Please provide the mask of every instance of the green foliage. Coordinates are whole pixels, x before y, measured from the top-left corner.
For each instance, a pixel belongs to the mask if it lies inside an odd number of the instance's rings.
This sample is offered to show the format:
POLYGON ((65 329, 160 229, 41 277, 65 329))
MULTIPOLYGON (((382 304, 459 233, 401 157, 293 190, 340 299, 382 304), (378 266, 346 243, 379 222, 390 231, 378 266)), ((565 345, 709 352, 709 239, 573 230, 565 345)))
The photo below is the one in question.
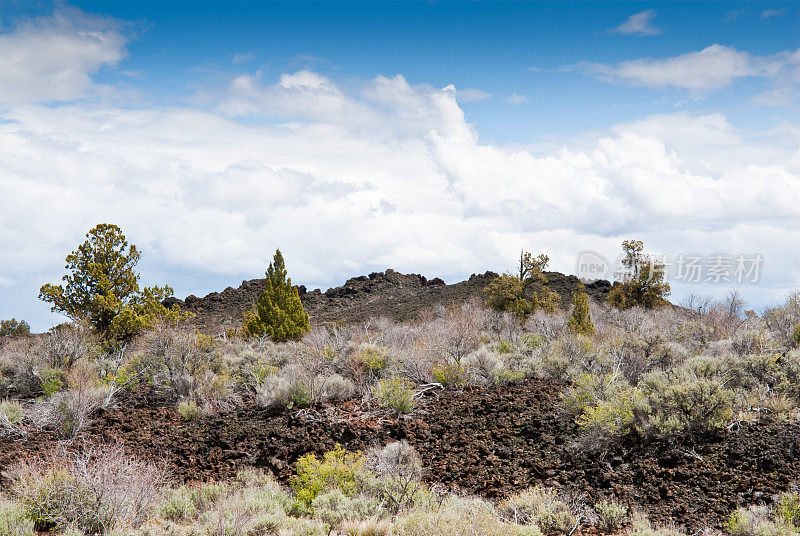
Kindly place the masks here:
POLYGON ((542 254, 535 258, 531 253, 522 251, 520 255, 518 274, 504 274, 496 278, 484 289, 487 305, 497 310, 511 313, 519 318, 524 319, 536 310, 554 311, 559 301, 559 295, 546 287, 547 279, 543 272, 549 262, 549 258, 542 254))
POLYGON ((100 520, 92 519, 91 513, 92 507, 91 493, 85 482, 73 475, 64 467, 52 466, 42 473, 37 474, 25 473, 16 480, 13 491, 20 500, 26 518, 32 521, 37 530, 47 530, 52 528, 63 529, 72 524, 87 528, 93 532, 101 532, 100 520))
POLYGON ((797 530, 792 526, 775 517, 768 507, 764 506, 751 506, 747 508, 739 508, 733 512, 725 526, 728 533, 732 536, 796 536, 797 530))
POLYGON ((638 404, 641 400, 640 390, 625 385, 613 390, 609 397, 594 405, 586 407, 583 414, 579 416, 577 422, 582 429, 599 432, 603 435, 620 435, 630 430, 634 423, 635 413, 638 404))
POLYGON ((13 337, 26 336, 30 335, 30 326, 23 320, 18 322, 14 317, 13 319, 0 321, 0 337, 13 337))
POLYGON ((482 500, 456 497, 448 497, 442 501, 441 505, 428 507, 422 506, 415 508, 407 514, 399 518, 392 533, 397 536, 541 536, 541 532, 537 526, 531 525, 525 526, 499 519, 496 511, 492 504, 482 500))
POLYGON ((640 390, 632 387, 616 375, 604 374, 599 375, 584 373, 576 379, 567 391, 561 396, 566 407, 578 416, 576 421, 583 430, 601 436, 612 436, 624 434, 634 426, 637 410, 645 404, 640 390))
POLYGON ((388 367, 391 359, 391 349, 385 346, 371 345, 362 345, 356 353, 355 357, 358 363, 369 373, 376 374, 388 367))
POLYGON ((315 518, 321 521, 331 528, 338 527, 347 519, 367 519, 380 511, 380 501, 376 498, 354 495, 349 497, 339 489, 334 489, 318 495, 312 502, 311 507, 315 518))
POLYGON ((663 306, 668 304, 666 298, 671 292, 670 284, 665 281, 665 266, 655 261, 648 255, 642 253, 644 247, 642 241, 625 240, 622 246, 625 253, 623 264, 627 270, 620 281, 615 282, 607 298, 608 303, 620 309, 625 309, 636 306, 651 308, 663 306))
POLYGON ((796 493, 783 493, 776 502, 773 509, 775 518, 787 525, 800 529, 800 494, 796 493))
POLYGON ((580 284, 579 290, 575 294, 573 300, 573 311, 568 323, 569 330, 574 333, 589 336, 595 334, 595 328, 590 316, 588 297, 585 291, 583 284, 580 284))
POLYGON ((464 365, 460 363, 438 363, 432 367, 431 374, 436 382, 440 383, 445 387, 460 389, 465 388, 469 382, 468 368, 464 365))
POLYGON ((413 386, 409 381, 401 378, 381 379, 374 388, 373 393, 380 406, 394 411, 399 414, 413 411, 415 404, 413 386))
POLYGON ((338 490, 347 497, 352 496, 357 490, 357 474, 362 468, 364 464, 364 458, 362 454, 357 452, 347 452, 338 444, 334 449, 325 453, 321 459, 312 453, 304 456, 299 459, 296 466, 296 476, 292 481, 292 486, 295 491, 295 498, 302 507, 309 509, 312 503, 319 495, 332 490, 338 490))
POLYGON ((179 403, 178 408, 178 412, 184 420, 191 421, 197 418, 200 414, 200 409, 194 400, 188 401, 183 401, 179 403))
POLYGON ((627 506, 621 504, 615 501, 612 500, 608 501, 602 501, 594 505, 594 510, 598 517, 598 527, 603 533, 608 534, 616 533, 627 521, 628 510, 627 506))
POLYGON ((222 484, 205 484, 195 487, 185 486, 170 490, 161 509, 161 514, 166 519, 179 522, 195 519, 201 514, 209 509, 221 499, 227 490, 226 486, 222 484))
POLYGON ((66 257, 66 267, 70 272, 63 277, 64 285, 47 284, 41 287, 39 299, 52 304, 52 310, 63 314, 76 321, 87 321, 96 331, 107 339, 128 340, 157 321, 177 322, 187 317, 175 307, 168 309, 162 305, 161 301, 173 294, 173 290, 168 286, 139 288, 139 275, 134 271, 140 257, 136 246, 129 245, 120 228, 115 225, 102 223, 98 225, 87 233, 87 240, 66 257))
POLYGON ((258 298, 255 309, 246 314, 243 330, 246 335, 253 337, 259 337, 266 336, 277 342, 300 339, 310 328, 308 315, 305 311, 300 300, 297 288, 293 287, 286 271, 283 257, 280 250, 276 250, 273 260, 270 264, 266 273, 265 289, 258 298))
POLYGON ((792 335, 792 346, 796 348, 800 347, 800 324, 798 324, 794 326, 794 327, 792 335))
POLYGON ((21 404, 19 402, 11 400, 0 400, 0 419, 5 419, 12 424, 18 424, 22 419, 23 412, 21 404))
POLYGON ((0 535, 7 536, 35 536, 33 524, 26 516, 23 508, 18 504, 0 496, 0 535))
POLYGON ((41 379, 41 387, 43 392, 46 397, 49 397, 53 395, 64 387, 65 381, 65 375, 64 371, 60 369, 49 368, 43 370, 38 374, 41 379))
POLYGON ((734 394, 719 377, 703 377, 688 371, 682 371, 675 374, 653 373, 646 376, 643 388, 647 395, 650 407, 650 423, 659 433, 668 434, 687 432, 700 433, 723 427, 729 423, 733 415, 734 394))
POLYGON ((498 508, 503 514, 505 518, 523 525, 533 525, 539 528, 544 535, 567 534, 575 526, 577 519, 575 514, 564 501, 560 499, 555 491, 542 487, 536 487, 517 494, 501 503, 498 508))

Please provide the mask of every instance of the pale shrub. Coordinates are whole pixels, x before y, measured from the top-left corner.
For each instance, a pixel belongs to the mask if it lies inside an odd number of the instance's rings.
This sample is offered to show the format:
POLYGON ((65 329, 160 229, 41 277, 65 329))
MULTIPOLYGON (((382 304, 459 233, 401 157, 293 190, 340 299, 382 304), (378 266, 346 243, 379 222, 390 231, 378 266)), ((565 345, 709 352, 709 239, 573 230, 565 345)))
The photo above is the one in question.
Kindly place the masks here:
POLYGON ((115 389, 109 386, 93 386, 59 391, 49 398, 38 402, 31 408, 29 416, 36 426, 43 428, 54 428, 62 437, 73 438, 86 428, 90 424, 92 415, 101 408, 106 408, 112 403, 115 389))
POLYGON ((3 421, 7 421, 8 424, 14 425, 19 424, 22 418, 22 407, 19 402, 10 400, 0 400, 0 426, 2 426, 3 421))
POLYGON ((388 502, 389 509, 395 513, 413 506, 420 497, 424 495, 425 490, 421 482, 423 475, 423 462, 413 447, 404 440, 401 441, 390 443, 382 448, 375 448, 367 453, 366 458, 365 468, 373 472, 379 479, 384 499, 388 502))
POLYGON ((654 526, 649 520, 646 515, 638 511, 634 511, 631 516, 630 521, 630 525, 625 532, 626 536, 686 536, 683 531, 674 526, 654 526))
POLYGON ((394 529, 395 536, 473 536, 477 535, 490 536, 542 536, 537 526, 521 526, 500 519, 494 507, 489 503, 480 499, 461 498, 452 496, 447 498, 438 506, 419 506, 397 519, 394 529))
POLYGON ((733 512, 726 525, 726 529, 731 536, 790 536, 797 533, 784 523, 773 519, 769 508, 765 506, 751 506, 747 508, 740 508, 733 512))
POLYGON ((577 523, 577 517, 567 503, 559 498, 557 493, 553 490, 541 487, 536 487, 517 494, 502 502, 498 508, 507 520, 520 524, 537 526, 545 535, 568 534, 577 523))
POLYGON ((7 536, 35 536, 33 522, 26 517, 25 512, 21 505, 0 495, 0 535, 7 536))
POLYGON ((341 528, 342 534, 346 536, 389 536, 392 531, 392 524, 384 520, 363 520, 361 521, 349 520, 342 523, 341 528))
POLYGON ((319 495, 311 502, 314 518, 326 524, 331 528, 338 528, 346 520, 371 518, 380 514, 382 505, 378 499, 360 495, 348 496, 337 489, 335 489, 319 495))
POLYGON ((400 378, 391 378, 389 379, 380 380, 373 390, 373 394, 379 406, 393 411, 399 414, 410 412, 414 409, 415 403, 413 385, 407 380, 400 378))
POLYGON ((598 528, 605 533, 612 533, 617 531, 627 522, 628 512, 628 507, 612 500, 610 501, 602 501, 594 505, 594 510, 598 517, 598 528))
POLYGON ((161 468, 126 455, 121 446, 112 444, 85 448, 75 454, 62 450, 51 453, 48 457, 29 459, 18 464, 11 470, 14 477, 12 489, 24 506, 25 515, 40 528, 60 528, 74 527, 88 533, 100 533, 137 527, 146 521, 152 509, 160 497, 165 474, 161 468))

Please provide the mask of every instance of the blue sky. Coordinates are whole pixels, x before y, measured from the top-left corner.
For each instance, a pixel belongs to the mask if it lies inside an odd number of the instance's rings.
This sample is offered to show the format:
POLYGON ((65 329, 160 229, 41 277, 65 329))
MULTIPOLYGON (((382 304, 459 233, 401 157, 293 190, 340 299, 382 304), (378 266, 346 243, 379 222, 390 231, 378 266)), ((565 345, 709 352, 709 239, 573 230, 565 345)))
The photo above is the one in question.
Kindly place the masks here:
MULTIPOLYGON (((456 280, 482 270, 504 270, 520 247, 550 253, 554 268, 573 273, 578 251, 593 249, 612 259, 624 237, 644 237, 651 250, 667 254, 764 253, 763 280, 742 290, 754 306, 775 302, 797 285, 800 147, 800 2, 190 2, 39 2, 4 0, 0 2, 0 181, 5 194, 0 202, 0 317, 25 317, 39 330, 59 320, 35 299, 37 286, 59 278, 63 258, 96 222, 114 221, 143 249, 142 274, 146 283, 172 283, 178 295, 201 294, 259 275, 276 245, 283 248, 297 283, 325 288, 361 273, 393 267, 456 280)), ((676 299, 692 291, 723 293, 721 285, 676 285, 676 299)))

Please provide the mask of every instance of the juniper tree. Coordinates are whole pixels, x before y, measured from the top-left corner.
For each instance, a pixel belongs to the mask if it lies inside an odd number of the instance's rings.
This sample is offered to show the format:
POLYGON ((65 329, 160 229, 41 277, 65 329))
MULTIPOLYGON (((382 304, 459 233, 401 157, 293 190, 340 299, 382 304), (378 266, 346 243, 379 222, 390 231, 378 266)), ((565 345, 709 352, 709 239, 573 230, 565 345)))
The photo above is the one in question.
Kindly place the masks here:
POLYGON ((586 294, 584 285, 581 283, 578 290, 573 297, 573 311, 568 323, 568 327, 571 332, 588 336, 594 334, 595 328, 590 315, 588 299, 588 295, 586 294))
POLYGON ((169 286, 139 288, 139 275, 134 271, 140 257, 136 245, 130 245, 119 227, 112 224, 102 223, 90 230, 86 236, 87 240, 66 257, 66 268, 70 272, 62 278, 65 285, 46 284, 41 287, 39 299, 52 304, 51 311, 62 313, 74 321, 84 321, 91 325, 96 332, 109 339, 127 340, 161 319, 168 319, 176 322, 188 316, 175 307, 168 309, 160 303, 174 292, 169 286))
POLYGON ((546 287, 548 281, 543 272, 549 261, 549 256, 542 254, 535 258, 531 253, 522 251, 520 255, 519 265, 515 274, 506 273, 493 280, 484 290, 487 296, 486 304, 495 309, 511 313, 518 317, 523 319, 538 309, 550 311, 554 310, 559 300, 558 294, 546 287))
POLYGON ((266 336, 277 342, 300 339, 310 328, 309 319, 300 300, 297 288, 292 286, 291 278, 287 278, 287 273, 283 257, 280 250, 276 250, 273 260, 268 267, 266 274, 265 288, 259 296, 254 309, 245 314, 244 331, 247 336, 266 336))
POLYGON ((620 281, 615 282, 607 298, 608 303, 617 308, 624 309, 636 306, 651 308, 662 306, 670 303, 665 299, 671 292, 670 284, 665 281, 665 266, 653 260, 649 255, 642 253, 644 247, 642 241, 626 240, 621 244, 626 257, 622 261, 627 270, 620 281))

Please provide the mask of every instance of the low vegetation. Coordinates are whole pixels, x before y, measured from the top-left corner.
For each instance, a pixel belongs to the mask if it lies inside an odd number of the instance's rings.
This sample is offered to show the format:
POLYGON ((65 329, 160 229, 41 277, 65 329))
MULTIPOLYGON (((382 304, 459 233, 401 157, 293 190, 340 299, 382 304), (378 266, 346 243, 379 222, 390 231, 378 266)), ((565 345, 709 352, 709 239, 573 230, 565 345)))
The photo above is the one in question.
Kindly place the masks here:
MULTIPOLYGON (((548 488, 536 487, 496 504, 474 497, 466 497, 434 490, 422 483, 422 463, 414 450, 405 442, 395 442, 364 453, 348 452, 338 447, 321 458, 306 456, 297 463, 297 475, 291 489, 284 488, 269 475, 253 469, 242 470, 230 481, 189 486, 172 486, 160 466, 128 456, 121 447, 114 445, 85 446, 74 451, 58 450, 45 456, 24 461, 12 468, 11 494, 0 495, 0 534, 12 536, 33 536, 36 531, 55 531, 67 535, 103 534, 124 536, 175 535, 232 536, 265 535, 300 536, 329 535, 367 536, 371 535, 420 536, 486 535, 531 536, 571 534, 580 524, 614 532, 628 527, 627 507, 608 501, 589 508, 576 498, 563 497, 548 488)), ((638 524, 646 523, 654 531, 661 531, 639 516, 638 524)))
MULTIPOLYGON (((665 438, 673 445, 690 445, 697 434, 727 434, 755 420, 795 420, 800 399, 800 292, 760 314, 746 310, 737 292, 720 301, 693 295, 680 308, 667 304, 662 270, 643 253, 642 242, 625 241, 627 275, 613 289, 606 304, 590 301, 583 287, 575 294, 570 310, 559 310, 543 273, 548 257, 522 252, 518 274, 505 274, 487 286, 485 300, 426 310, 414 324, 374 319, 363 325, 310 325, 278 250, 268 270, 265 289, 240 331, 213 338, 194 329, 180 310, 162 305, 171 288, 138 287, 137 251, 115 226, 102 224, 88 233, 86 242, 67 257, 66 286, 42 286, 42 299, 74 320, 35 337, 16 320, 3 322, 0 338, 0 436, 21 437, 43 430, 71 443, 68 450, 22 461, 12 471, 13 486, 0 501, 0 535, 22 536, 39 529, 81 534, 258 535, 262 534, 545 535, 571 534, 587 522, 604 532, 646 536, 679 534, 673 527, 655 527, 632 506, 607 499, 589 507, 580 498, 542 487, 533 487, 497 503, 445 493, 424 485, 422 462, 410 446, 401 442, 359 454, 338 448, 321 456, 300 457, 291 491, 281 487, 269 476, 246 470, 233 481, 193 487, 168 487, 165 473, 150 462, 129 457, 116 445, 76 447, 96 412, 113 404, 122 391, 146 390, 187 422, 251 404, 276 413, 345 401, 383 419, 410 418, 424 411, 423 394, 433 389, 464 390, 541 377, 561 389, 561 410, 577 424, 579 448, 601 451, 614 441, 665 438)), ((727 527, 731 536, 797 534, 800 498, 789 493, 769 507, 757 505, 735 511, 727 527)))

